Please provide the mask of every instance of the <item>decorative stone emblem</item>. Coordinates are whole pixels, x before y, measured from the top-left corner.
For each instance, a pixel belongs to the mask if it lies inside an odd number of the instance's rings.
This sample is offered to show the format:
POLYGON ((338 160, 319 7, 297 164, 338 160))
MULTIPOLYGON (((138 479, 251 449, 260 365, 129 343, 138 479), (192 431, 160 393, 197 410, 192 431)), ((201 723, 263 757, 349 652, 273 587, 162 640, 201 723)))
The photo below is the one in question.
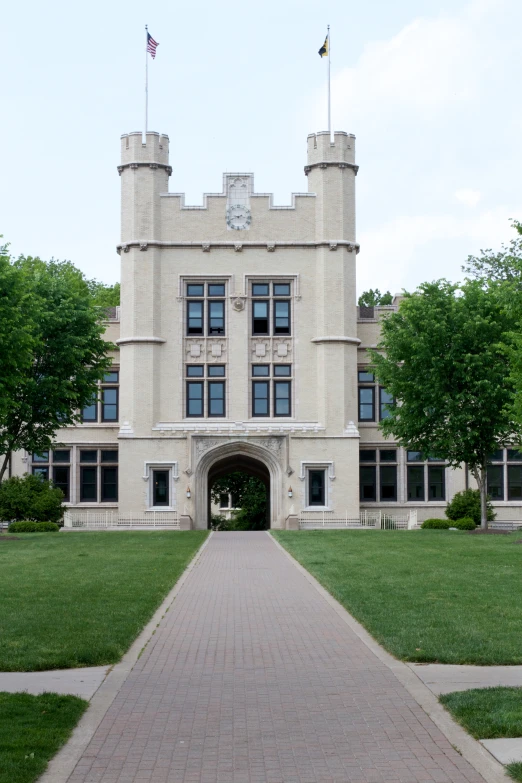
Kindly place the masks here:
POLYGON ((275 250, 275 243, 268 243, 267 246, 267 251, 270 252, 274 252, 275 250))
POLYGON ((148 245, 147 243, 140 243, 140 251, 147 251, 148 245))
POLYGON ((234 310, 238 312, 242 311, 244 309, 245 305, 244 299, 240 298, 242 297, 238 297, 233 300, 232 305, 234 310))
POLYGON ((330 251, 336 251, 338 246, 337 243, 333 242, 331 242, 330 241, 329 246, 330 251))
POLYGON ((200 357, 202 356, 204 344, 202 340, 187 340, 186 343, 185 349, 187 357, 186 361, 200 361, 200 357))
POLYGON ((292 351, 292 344, 291 340, 286 339, 274 339, 272 348, 274 361, 286 361, 291 353, 292 351))
POLYGON ((202 251, 205 252, 210 252, 210 243, 202 243, 202 251))
POLYGON ((124 253, 128 253, 130 249, 128 245, 127 244, 123 244, 121 247, 121 251, 122 249, 124 253))
POLYGON ((243 248, 243 245, 240 243, 235 243, 234 248, 236 252, 242 252, 243 248))

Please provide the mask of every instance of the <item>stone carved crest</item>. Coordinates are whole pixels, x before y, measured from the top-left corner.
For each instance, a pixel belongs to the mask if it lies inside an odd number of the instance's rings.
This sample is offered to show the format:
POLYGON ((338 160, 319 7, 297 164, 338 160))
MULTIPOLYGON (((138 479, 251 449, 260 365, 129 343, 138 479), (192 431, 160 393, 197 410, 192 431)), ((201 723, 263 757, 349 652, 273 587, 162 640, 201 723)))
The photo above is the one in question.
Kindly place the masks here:
POLYGON ((273 361, 277 362, 278 361, 284 362, 288 361, 291 355, 292 351, 292 341, 289 339, 274 339, 272 347, 273 357, 273 361))
POLYGON ((186 358, 187 361, 201 362, 203 357, 204 349, 204 340, 190 339, 192 340, 186 340, 185 348, 186 358))
MULTIPOLYGON (((240 439, 242 443, 247 443, 254 444, 270 451, 277 457, 282 456, 284 436, 269 436, 267 437, 249 437, 240 439)), ((196 462, 204 454, 208 451, 219 446, 223 446, 238 441, 237 437, 233 437, 214 438, 210 437, 194 438, 195 444, 195 452, 196 462)))
POLYGON ((251 342, 252 361, 256 361, 261 362, 266 361, 270 351, 270 339, 262 339, 254 338, 251 342))
POLYGON ((274 252, 275 250, 275 243, 268 243, 267 246, 267 251, 270 252, 274 252))
POLYGON ((140 243, 140 251, 147 251, 148 245, 147 243, 140 243))
POLYGON ((233 299, 232 306, 235 311, 239 312, 243 310, 245 306, 245 303, 244 298, 239 297, 235 297, 237 298, 233 299))
POLYGON ((202 243, 202 248, 203 252, 210 252, 210 243, 202 243))
POLYGON ((220 363, 225 361, 226 349, 226 341, 222 339, 209 339, 207 342, 207 360, 210 362, 216 362, 220 363))

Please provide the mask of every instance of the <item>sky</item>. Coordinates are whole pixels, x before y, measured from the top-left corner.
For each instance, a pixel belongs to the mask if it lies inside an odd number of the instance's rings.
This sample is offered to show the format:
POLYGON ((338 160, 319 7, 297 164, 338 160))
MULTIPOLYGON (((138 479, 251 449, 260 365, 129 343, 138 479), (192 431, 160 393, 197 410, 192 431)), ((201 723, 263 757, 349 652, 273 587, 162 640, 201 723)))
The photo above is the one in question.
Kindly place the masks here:
POLYGON ((268 0, 238 3, 195 0, 189 3, 92 0, 87 4, 30 0, 3 8, 0 54, 1 156, 0 181, 0 230, 12 253, 71 260, 89 276, 111 284, 119 279, 119 176, 120 134, 144 129, 144 24, 159 43, 156 60, 149 60, 149 128, 170 135, 171 192, 186 192, 188 204, 201 204, 203 193, 221 191, 223 171, 254 171, 257 192, 273 192, 277 204, 289 204, 291 192, 306 192, 306 134, 326 129, 326 62, 317 53, 331 24, 332 88, 332 125, 357 136, 357 240, 362 246, 357 261, 358 289, 412 290, 421 282, 445 277, 457 281, 467 256, 488 248, 497 249, 514 235, 509 219, 522 219, 522 104, 519 99, 522 70, 522 2, 515 0, 372 0, 353 4, 341 0, 268 0))

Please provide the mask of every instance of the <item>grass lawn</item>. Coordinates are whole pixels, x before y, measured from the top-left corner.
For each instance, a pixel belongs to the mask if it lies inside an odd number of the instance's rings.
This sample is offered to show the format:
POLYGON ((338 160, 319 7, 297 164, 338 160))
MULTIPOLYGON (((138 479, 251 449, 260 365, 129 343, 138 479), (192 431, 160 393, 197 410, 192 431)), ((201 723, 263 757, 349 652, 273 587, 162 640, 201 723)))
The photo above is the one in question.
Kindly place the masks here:
MULTIPOLYGON (((495 687, 482 689, 471 689, 467 691, 450 693, 440 697, 440 701, 459 723, 476 739, 489 739, 522 737, 522 688, 512 687, 495 687)), ((517 762, 507 765, 506 769, 512 778, 517 781, 522 781, 522 763, 517 762)))
POLYGON ((276 539, 393 655, 406 661, 489 665, 522 664, 522 546, 513 543, 521 538, 519 533, 503 536, 473 536, 463 532, 433 531, 271 531, 276 539))
POLYGON ((172 587, 205 539, 207 533, 198 531, 123 532, 119 531, 46 534, 20 534, 18 540, 0 540, 0 671, 30 671, 110 664, 119 660, 172 587))
POLYGON ((0 783, 33 783, 46 769, 48 762, 68 739, 81 716, 89 704, 85 701, 73 696, 67 696, 49 693, 36 696, 23 693, 15 694, 0 692, 0 783))

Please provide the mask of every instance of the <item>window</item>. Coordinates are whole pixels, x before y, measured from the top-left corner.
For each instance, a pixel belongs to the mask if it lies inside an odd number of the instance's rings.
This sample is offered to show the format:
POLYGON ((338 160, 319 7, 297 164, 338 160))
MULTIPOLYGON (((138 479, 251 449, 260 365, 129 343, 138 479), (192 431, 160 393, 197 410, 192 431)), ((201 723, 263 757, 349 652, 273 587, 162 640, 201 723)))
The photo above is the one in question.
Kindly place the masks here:
POLYGON ((360 454, 360 500, 368 502, 395 502, 397 498, 397 449, 361 449, 360 454))
POLYGON ((290 283, 274 283, 265 282, 261 283, 252 283, 252 335, 270 335, 270 312, 272 312, 272 335, 289 335, 291 331, 291 299, 282 299, 278 297, 290 297, 291 293, 290 283))
POLYGON ((187 283, 186 288, 187 303, 186 308, 187 327, 187 336, 205 335, 205 311, 207 320, 206 333, 210 336, 225 335, 225 301, 213 297, 225 297, 225 283, 187 283))
POLYGON ((518 501, 522 499, 522 451, 513 446, 513 447, 498 450, 487 457, 490 463, 487 467, 487 491, 493 501, 518 501))
POLYGON ((152 506, 169 506, 169 470, 153 470, 152 473, 153 480, 152 497, 152 506))
POLYGON ((201 301, 189 301, 187 304, 187 335, 203 335, 203 307, 204 303, 201 301))
POLYGON ((253 315, 252 332, 253 335, 265 335, 269 334, 269 301, 253 301, 252 308, 253 315))
POLYGON ((274 308, 274 335, 286 334, 290 334, 290 301, 279 301, 275 300, 273 304, 274 308))
POLYGON ((84 407, 82 413, 82 421, 85 423, 117 423, 119 418, 119 370, 111 370, 105 374, 98 391, 94 393, 91 402, 84 407))
POLYGON ((224 301, 208 301, 208 321, 209 325, 208 330, 208 335, 223 335, 225 331, 224 301))
POLYGON ((190 380, 194 378, 205 378, 205 365, 186 365, 186 417, 225 417, 226 413, 225 392, 225 380, 213 380, 217 378, 224 378, 226 371, 225 365, 206 365, 206 372, 208 380, 190 380))
POLYGON ((187 409, 186 413, 187 417, 203 417, 204 413, 204 402, 203 398, 204 390, 204 386, 203 382, 197 382, 189 381, 187 384, 187 409))
POLYGON ((445 500, 445 479, 446 467, 436 456, 428 456, 427 460, 420 451, 410 450, 406 454, 408 463, 407 468, 407 497, 408 501, 413 502, 417 501, 424 502, 440 502, 445 500), (431 464, 435 462, 441 462, 442 464, 437 465, 431 464))
POLYGON ((292 415, 291 392, 291 380, 292 368, 290 364, 265 365, 252 365, 252 375, 255 380, 252 381, 252 417, 271 417, 287 417, 292 415), (267 378, 267 380, 257 380, 259 378, 267 378))
POLYGON ((359 421, 375 421, 375 391, 374 387, 359 387, 359 421))
POLYGON ((253 381, 253 395, 252 416, 270 416, 269 405, 269 381, 253 381))
POLYGON ((308 472, 308 506, 320 506, 324 507, 326 505, 325 490, 325 470, 310 469, 308 472))
POLYGON ((374 373, 368 370, 358 370, 359 396, 359 422, 372 422, 376 421, 376 395, 379 394, 378 403, 378 407, 379 421, 388 417, 394 404, 394 398, 383 387, 376 384, 374 373))
POLYGON ((219 416, 225 416, 225 384, 222 380, 218 382, 214 381, 208 381, 208 417, 219 416))
POLYGON ((71 453, 70 449, 59 449, 51 452, 46 450, 40 454, 33 454, 31 471, 33 475, 37 475, 46 480, 51 480, 55 487, 59 488, 63 493, 65 502, 70 500, 70 457, 71 453))
POLYGON ((80 449, 80 502, 96 502, 118 502, 118 449, 80 449))

